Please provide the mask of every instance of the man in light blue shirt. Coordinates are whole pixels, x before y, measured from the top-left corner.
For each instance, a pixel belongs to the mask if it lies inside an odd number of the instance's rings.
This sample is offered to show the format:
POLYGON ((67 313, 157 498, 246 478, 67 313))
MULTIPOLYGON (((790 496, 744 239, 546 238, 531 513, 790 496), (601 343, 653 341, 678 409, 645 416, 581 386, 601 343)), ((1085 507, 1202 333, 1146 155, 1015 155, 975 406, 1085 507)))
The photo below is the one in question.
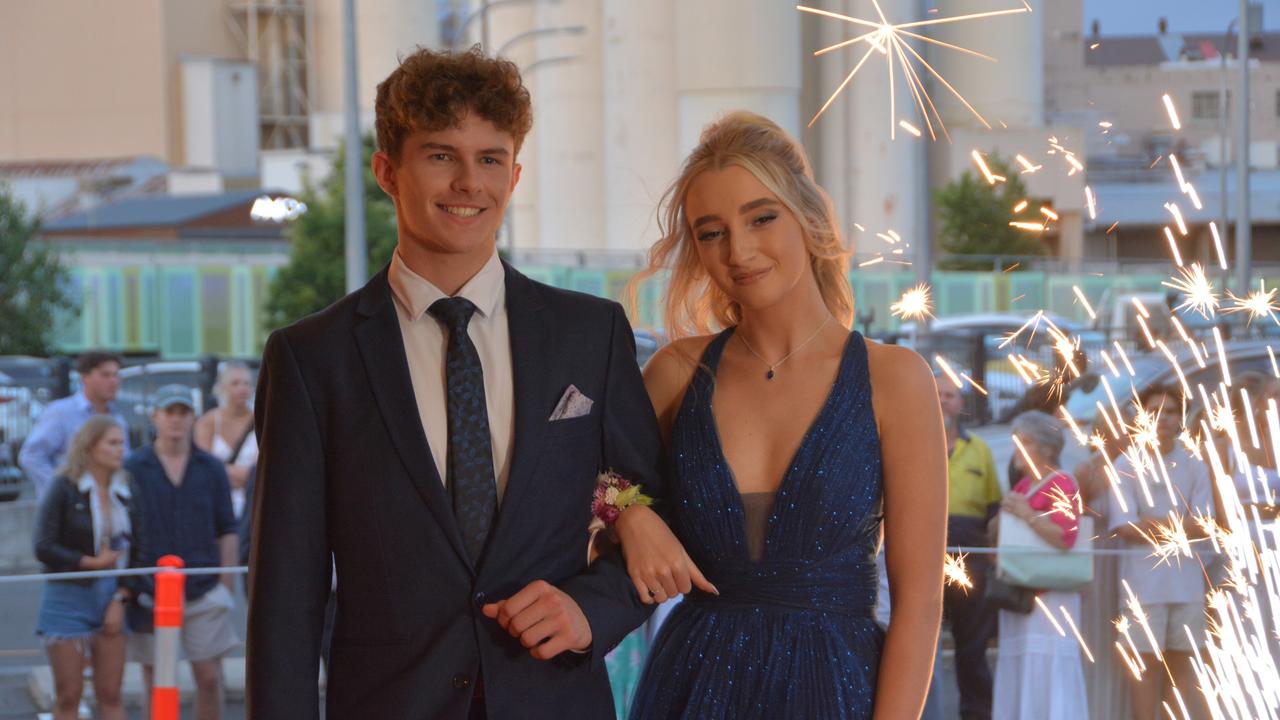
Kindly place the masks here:
POLYGON ((46 407, 22 446, 18 459, 20 466, 35 487, 37 500, 41 499, 53 480, 74 435, 86 421, 98 414, 111 414, 126 430, 125 451, 128 453, 127 424, 123 416, 112 405, 119 388, 120 357, 112 353, 93 351, 79 356, 76 366, 82 382, 82 392, 52 402, 46 407))

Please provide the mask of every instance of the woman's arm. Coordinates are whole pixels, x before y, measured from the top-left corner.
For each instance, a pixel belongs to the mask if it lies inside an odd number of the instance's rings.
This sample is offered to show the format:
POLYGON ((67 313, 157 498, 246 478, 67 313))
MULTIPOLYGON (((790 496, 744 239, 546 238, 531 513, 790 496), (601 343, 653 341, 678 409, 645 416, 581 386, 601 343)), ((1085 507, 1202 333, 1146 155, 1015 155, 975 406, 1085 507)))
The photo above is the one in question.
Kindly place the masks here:
POLYGON ((77 549, 64 544, 63 537, 64 525, 63 520, 67 494, 67 482, 59 477, 55 477, 52 484, 46 492, 41 502, 33 541, 35 555, 39 561, 55 571, 71 571, 90 569, 82 566, 83 561, 91 558, 77 549))
POLYGON ((1078 520, 1057 509, 1047 501, 1042 499, 1052 488, 1056 488, 1067 497, 1078 497, 1079 490, 1074 483, 1061 476, 1050 481, 1047 486, 1038 491, 1034 500, 1025 494, 1010 492, 1002 502, 1002 508, 1027 523, 1038 536, 1053 547, 1060 550, 1068 550, 1074 545, 1078 531, 1078 520))
POLYGON ((885 548, 891 599, 891 619, 880 663, 874 715, 877 720, 920 717, 932 674, 942 609, 942 589, 947 503, 947 464, 943 426, 934 378, 924 359, 908 349, 867 343, 876 419, 879 427, 883 472, 885 548))
MULTIPOLYGON (((717 593, 716 589, 702 574, 661 516, 649 507, 635 505, 623 511, 614 526, 630 575, 642 602, 659 603, 683 593, 689 593, 694 586, 706 592, 717 593)), ((643 374, 646 390, 654 407, 664 444, 669 444, 671 426, 697 364, 694 358, 699 357, 706 341, 691 339, 665 346, 658 351, 645 367, 643 374)))

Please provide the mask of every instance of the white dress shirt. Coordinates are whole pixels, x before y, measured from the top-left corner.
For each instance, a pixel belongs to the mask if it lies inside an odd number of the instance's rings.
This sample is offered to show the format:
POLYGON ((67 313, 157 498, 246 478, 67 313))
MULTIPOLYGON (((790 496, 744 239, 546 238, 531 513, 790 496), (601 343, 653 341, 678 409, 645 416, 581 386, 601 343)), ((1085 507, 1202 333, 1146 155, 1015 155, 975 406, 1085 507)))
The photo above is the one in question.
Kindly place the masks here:
MULTIPOLYGON (((433 303, 449 296, 408 268, 397 251, 393 256, 388 275, 403 339, 414 393, 425 434, 441 479, 447 484, 447 462, 448 440, 446 366, 448 332, 444 324, 428 312, 433 303)), ((468 333, 477 351, 482 366, 498 501, 502 499, 509 474, 514 432, 514 403, 512 365, 505 286, 505 270, 496 252, 488 262, 455 296, 470 300, 478 309, 469 322, 468 333)))
MULTIPOLYGON (((105 540, 116 538, 131 538, 132 534, 131 524, 126 503, 132 498, 126 475, 123 471, 117 471, 113 475, 108 488, 109 508, 102 508, 95 480, 91 473, 86 472, 77 483, 77 489, 82 494, 88 493, 90 497, 90 505, 95 551, 101 550, 105 540), (110 527, 111 538, 106 537, 105 532, 110 527)), ((129 557, 127 541, 123 546, 114 546, 120 553, 116 566, 119 570, 128 567, 129 557)))

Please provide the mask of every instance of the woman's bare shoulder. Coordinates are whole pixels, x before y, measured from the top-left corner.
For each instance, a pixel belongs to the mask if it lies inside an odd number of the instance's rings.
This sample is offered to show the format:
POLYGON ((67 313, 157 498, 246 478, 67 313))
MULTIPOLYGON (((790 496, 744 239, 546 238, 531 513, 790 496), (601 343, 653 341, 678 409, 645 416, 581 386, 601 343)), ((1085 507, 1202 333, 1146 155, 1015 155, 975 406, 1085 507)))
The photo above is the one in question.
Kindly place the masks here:
POLYGON ((661 347, 650 359, 644 367, 645 378, 654 375, 663 380, 682 381, 678 384, 687 384, 701 360, 701 356, 715 336, 710 334, 677 339, 661 347))
POLYGON ((914 350, 902 346, 885 344, 866 338, 868 366, 874 394, 892 397, 901 397, 905 394, 913 394, 926 391, 930 394, 936 393, 932 371, 927 361, 914 350))
POLYGON ((701 361, 702 355, 715 336, 710 334, 677 339, 661 347, 646 364, 643 370, 645 384, 656 409, 661 413, 663 409, 678 403, 701 361))

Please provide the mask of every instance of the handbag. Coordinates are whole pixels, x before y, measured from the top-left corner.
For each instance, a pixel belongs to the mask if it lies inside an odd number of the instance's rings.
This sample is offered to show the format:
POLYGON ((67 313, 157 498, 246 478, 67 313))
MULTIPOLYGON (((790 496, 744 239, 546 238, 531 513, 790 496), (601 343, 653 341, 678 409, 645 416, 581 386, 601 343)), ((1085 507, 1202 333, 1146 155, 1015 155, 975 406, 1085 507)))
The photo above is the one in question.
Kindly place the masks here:
POLYGON ((997 566, 993 564, 987 566, 984 581, 984 599, 989 607, 1021 614, 1030 614, 1034 608, 1034 600, 1037 594, 1033 589, 1012 585, 999 578, 997 566))
MULTIPOLYGON (((1093 560, 1091 552, 1093 541, 1093 518, 1082 513, 1077 519, 1078 527, 1077 540, 1072 548, 1061 550, 1051 545, 1021 519, 1002 510, 999 517, 996 570, 997 579, 1016 587, 1050 590, 1075 590, 1091 583, 1093 579, 1093 560)), ((1048 479, 1030 491, 1029 496, 1034 496, 1048 479)))

